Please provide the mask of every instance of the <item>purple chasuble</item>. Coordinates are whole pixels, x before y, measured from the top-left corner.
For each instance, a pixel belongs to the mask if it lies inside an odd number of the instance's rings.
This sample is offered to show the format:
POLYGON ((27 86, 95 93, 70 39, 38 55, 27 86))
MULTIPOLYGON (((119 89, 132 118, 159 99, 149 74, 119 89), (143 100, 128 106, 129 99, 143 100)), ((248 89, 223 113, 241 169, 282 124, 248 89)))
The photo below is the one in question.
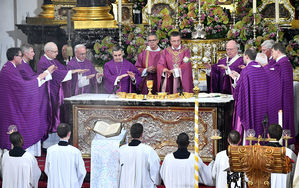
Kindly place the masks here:
POLYGON ((290 62, 288 58, 287 57, 283 57, 275 64, 279 67, 281 75, 280 74, 281 79, 282 93, 282 100, 283 120, 283 129, 289 129, 291 132, 291 136, 294 139, 290 139, 288 143, 293 144, 295 143, 295 139, 294 116, 294 100, 293 79, 293 70, 290 62))
POLYGON ((0 148, 11 149, 11 145, 9 140, 8 129, 9 125, 16 125, 18 130, 24 139, 24 148, 28 148, 39 141, 46 135, 47 129, 47 124, 40 121, 40 89, 38 86, 38 79, 24 80, 19 71, 11 62, 7 62, 3 67, 0 73, 0 94, 1 98, 0 103, 0 148))
MULTIPOLYGON (((269 83, 267 75, 266 77, 266 72, 263 67, 254 67, 260 64, 256 63, 258 62, 252 61, 243 69, 241 73, 235 89, 233 93, 234 98, 235 102, 235 112, 236 118, 239 118, 241 124, 244 131, 246 131, 249 129, 254 129, 256 133, 256 136, 263 136, 264 132, 264 128, 263 127, 262 122, 265 116, 268 112, 268 93, 269 83)), ((233 126, 233 130, 234 129, 241 131, 237 126, 236 120, 233 126)), ((243 131, 239 133, 243 136, 243 131)), ((267 132, 267 126, 266 129, 267 132)))
MULTIPOLYGON (((135 65, 142 75, 143 70, 151 66, 153 66, 157 68, 157 64, 160 58, 161 54, 162 51, 151 51, 145 50, 141 53, 140 53, 136 62, 135 65)), ((154 95, 157 91, 157 73, 147 73, 147 75, 143 77, 142 78, 142 82, 140 85, 140 90, 142 94, 148 94, 148 89, 146 84, 147 80, 153 80, 153 85, 152 92, 154 95)))
MULTIPOLYGON (((158 63, 157 70, 158 87, 158 91, 160 91, 161 79, 162 79, 163 69, 166 68, 169 70, 175 69, 175 64, 181 71, 181 75, 180 79, 182 84, 183 90, 183 91, 193 93, 193 81, 192 70, 192 66, 190 62, 186 63, 183 62, 184 57, 188 57, 189 58, 191 57, 190 52, 190 50, 186 47, 182 45, 180 50, 174 50, 170 47, 167 48, 162 51, 161 57, 158 63)), ((167 79, 166 84, 166 92, 171 93, 173 93, 173 85, 174 81, 173 76, 172 74, 169 78, 166 75, 165 79, 167 79)))
POLYGON ((57 127, 60 123, 60 106, 62 105, 63 101, 63 93, 62 82, 65 77, 66 76, 68 71, 67 71, 65 66, 55 59, 53 60, 49 60, 44 56, 42 56, 38 64, 37 65, 37 71, 39 74, 45 71, 48 67, 52 65, 55 65, 59 68, 53 72, 52 75, 52 80, 51 80, 46 83, 49 97, 49 111, 48 115, 49 125, 49 132, 56 132, 57 127))
POLYGON ((131 63, 125 59, 123 59, 123 62, 114 62, 114 60, 112 60, 108 62, 104 65, 104 76, 103 80, 104 84, 104 87, 107 93, 111 94, 113 91, 114 87, 114 83, 117 77, 123 74, 127 74, 127 71, 131 71, 131 72, 135 73, 135 78, 136 82, 135 87, 131 80, 129 76, 122 78, 119 84, 118 83, 119 89, 116 90, 118 91, 130 93, 136 93, 141 82, 141 78, 140 73, 136 67, 131 63))
POLYGON ((269 125, 272 124, 278 124, 278 112, 281 108, 282 110, 282 93, 280 73, 279 67, 276 65, 272 65, 267 64, 264 68, 266 72, 269 82, 269 92, 268 96, 269 104, 269 111, 268 115, 269 125))
MULTIPOLYGON (((217 64, 212 65, 211 69, 211 73, 210 76, 207 76, 207 81, 209 82, 210 88, 210 92, 217 93, 232 94, 232 80, 230 76, 228 75, 226 75, 225 70, 217 66, 218 65, 223 65, 227 66, 227 64, 231 59, 230 57, 227 61, 227 58, 222 58, 224 59, 220 59, 217 64)), ((241 69, 239 67, 240 65, 244 65, 243 58, 244 57, 240 57, 232 63, 229 67, 232 71, 235 71, 239 73, 241 72, 241 69)))
MULTIPOLYGON (((90 79, 89 81, 89 85, 79 88, 78 83, 78 73, 72 75, 71 86, 71 96, 86 93, 98 93, 98 86, 96 76, 90 79)), ((97 74, 97 72, 95 69, 93 64, 87 59, 86 59, 82 62, 78 62, 76 58, 77 57, 75 57, 71 59, 71 61, 67 64, 67 68, 68 70, 81 69, 89 69, 88 71, 82 74, 82 76, 87 76, 93 74, 97 74)))
POLYGON ((273 66, 273 65, 277 63, 276 62, 273 58, 269 58, 271 59, 268 59, 268 65, 273 66))
POLYGON ((38 76, 38 74, 33 71, 30 65, 23 60, 22 60, 21 64, 17 66, 17 68, 22 76, 24 80, 30 80, 34 78, 35 80, 38 76))

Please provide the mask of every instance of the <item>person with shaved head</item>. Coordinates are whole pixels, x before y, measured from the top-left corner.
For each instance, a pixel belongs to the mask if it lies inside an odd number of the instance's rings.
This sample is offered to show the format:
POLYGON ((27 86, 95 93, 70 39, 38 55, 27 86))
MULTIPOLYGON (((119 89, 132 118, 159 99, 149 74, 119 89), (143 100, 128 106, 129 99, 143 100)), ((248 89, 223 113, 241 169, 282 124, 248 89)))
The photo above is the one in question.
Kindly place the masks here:
POLYGON ((244 62, 242 56, 238 55, 238 52, 239 46, 235 41, 231 40, 227 42, 226 47, 226 57, 222 59, 219 60, 217 64, 212 65, 208 64, 206 65, 207 71, 207 83, 209 91, 210 92, 217 93, 232 94, 232 80, 229 75, 231 71, 235 71, 239 73, 240 73, 242 69, 241 69, 244 64, 244 62))

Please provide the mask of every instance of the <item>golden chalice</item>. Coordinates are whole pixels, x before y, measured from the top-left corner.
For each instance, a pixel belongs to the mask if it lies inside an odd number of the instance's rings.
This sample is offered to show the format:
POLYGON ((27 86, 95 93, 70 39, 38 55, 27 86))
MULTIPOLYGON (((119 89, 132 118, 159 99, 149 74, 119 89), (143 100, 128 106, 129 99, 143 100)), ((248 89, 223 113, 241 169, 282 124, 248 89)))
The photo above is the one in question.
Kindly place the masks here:
POLYGON ((147 80, 147 84, 148 90, 149 90, 148 95, 152 95, 151 90, 152 92, 153 84, 153 80, 147 80))

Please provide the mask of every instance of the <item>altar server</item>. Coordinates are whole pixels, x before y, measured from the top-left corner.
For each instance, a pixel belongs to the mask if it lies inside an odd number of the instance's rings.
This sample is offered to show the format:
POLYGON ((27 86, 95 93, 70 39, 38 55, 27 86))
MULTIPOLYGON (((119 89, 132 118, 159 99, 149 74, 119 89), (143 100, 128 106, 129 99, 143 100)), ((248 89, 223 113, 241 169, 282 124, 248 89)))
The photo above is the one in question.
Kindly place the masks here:
POLYGON ((34 188, 38 188, 38 182, 41 174, 41 170, 39 169, 37 161, 35 157, 23 149, 23 145, 24 141, 23 138, 19 132, 12 132, 9 137, 10 141, 13 146, 13 149, 4 153, 2 161, 2 172, 3 176, 2 181, 3 179, 2 186, 4 188, 29 188, 33 187, 34 188))
MULTIPOLYGON (((286 156, 287 156, 295 163, 292 163, 292 170, 288 174, 272 173, 271 174, 271 188, 287 188, 292 187, 293 180, 293 176, 295 171, 296 158, 297 159, 296 155, 291 149, 287 148, 286 149, 286 156)), ((277 147, 282 147, 282 145, 280 145, 279 140, 280 140, 282 135, 282 131, 283 131, 280 125, 276 124, 271 124, 268 129, 268 138, 272 138, 276 140, 274 141, 269 141, 266 145, 266 146, 277 147)))
POLYGON ((67 70, 65 66, 61 64, 58 60, 55 59, 58 54, 58 49, 56 44, 52 42, 49 42, 45 44, 44 49, 45 54, 43 55, 37 65, 37 72, 40 73, 47 69, 48 66, 54 65, 58 68, 57 69, 52 75, 52 80, 48 83, 47 87, 49 95, 49 104, 51 108, 50 112, 48 113, 49 125, 49 129, 48 127, 49 132, 56 132, 57 126, 59 125, 60 121, 60 106, 62 105, 64 96, 62 86, 62 82, 65 82, 72 79, 72 74, 77 73, 82 73, 86 71, 85 69, 67 70))
POLYGON ((160 177, 159 173, 160 167, 160 159, 155 150, 148 145, 141 143, 142 136, 143 132, 143 127, 140 123, 136 123, 131 126, 130 133, 133 139, 129 144, 124 145, 120 147, 120 176, 119 174, 120 179, 119 188, 154 188, 160 184, 160 177))
POLYGON ((179 32, 173 31, 170 35, 170 42, 171 46, 163 50, 162 54, 157 67, 158 91, 162 92, 175 93, 179 93, 184 91, 187 92, 193 92, 193 86, 192 67, 191 62, 184 63, 183 59, 191 57, 189 49, 185 46, 181 44, 181 37, 179 32))
POLYGON ((75 46, 74 51, 75 51, 75 55, 67 65, 67 69, 69 70, 80 69, 87 69, 88 71, 82 74, 78 73, 79 74, 74 74, 71 83, 71 91, 70 96, 86 93, 98 93, 98 83, 101 83, 103 74, 101 74, 96 71, 94 66, 91 61, 86 58, 86 54, 87 52, 86 48, 83 44, 79 44, 75 46))
MULTIPOLYGON (((160 173, 165 186, 168 188, 178 188, 176 187, 185 188, 193 188, 195 184, 195 179, 194 175, 195 169, 195 158, 194 154, 189 152, 187 148, 189 144, 189 136, 185 133, 180 133, 177 138, 178 149, 176 152, 167 154, 163 161, 160 173)), ((208 166, 204 164, 200 157, 199 159, 198 165, 199 169, 199 182, 209 186, 213 185, 211 174, 211 167, 213 166, 208 166)))
POLYGON ((112 50, 112 52, 113 60, 112 60, 108 62, 104 65, 104 87, 107 93, 112 94, 110 93, 115 93, 121 91, 121 92, 134 93, 138 93, 140 82, 141 84, 141 78, 140 73, 136 67, 130 62, 123 58, 124 53, 122 49, 118 46, 114 46, 112 50))
POLYGON ((83 182, 86 172, 85 166, 80 150, 70 145, 69 145, 68 141, 71 135, 71 130, 69 125, 61 123, 57 128, 57 133, 60 138, 59 143, 48 148, 47 153, 45 165, 45 172, 48 177, 47 188, 79 188, 82 186, 83 182))
POLYGON ((153 80, 153 85, 152 92, 154 95, 157 91, 157 65, 161 55, 161 50, 159 46, 158 45, 159 41, 157 37, 156 33, 150 33, 147 38, 148 45, 144 51, 138 55, 138 58, 135 65, 141 73, 142 81, 140 85, 140 90, 142 94, 147 94, 148 92, 147 83, 146 85, 147 80, 153 80))
POLYGON ((0 73, 0 94, 1 98, 0 103, 0 149, 11 149, 11 145, 9 141, 9 136, 7 133, 9 125, 16 125, 20 134, 22 134, 24 138, 24 149, 25 149, 35 144, 41 140, 45 134, 46 129, 44 123, 41 119, 40 112, 40 107, 41 103, 40 98, 40 86, 42 86, 45 81, 44 78, 53 71, 54 71, 53 66, 51 68, 47 67, 43 73, 30 80, 24 80, 21 75, 19 71, 16 67, 20 65, 22 58, 22 54, 20 48, 9 48, 6 53, 8 61, 3 67, 0 73))
POLYGON ((295 143, 295 138, 294 117, 294 100, 293 79, 293 71, 292 66, 289 60, 286 55, 286 51, 285 47, 281 44, 279 43, 275 43, 272 50, 272 55, 273 59, 275 59, 278 66, 280 70, 281 81, 282 93, 282 99, 283 121, 283 129, 287 129, 290 130, 291 134, 290 136, 294 139, 290 139, 288 143, 293 144, 295 143))
POLYGON ((248 48, 244 53, 244 61, 246 64, 246 66, 239 75, 236 71, 232 71, 231 75, 233 79, 237 80, 236 86, 234 90, 233 95, 235 102, 235 117, 234 122, 233 129, 237 130, 241 135, 249 129, 254 129, 257 136, 263 136, 266 130, 262 127, 262 122, 265 116, 268 112, 268 95, 269 83, 267 75, 266 77, 266 72, 263 67, 254 61, 256 57, 257 53, 254 48, 248 48))
POLYGON ((219 93, 232 94, 232 81, 229 75, 231 71, 235 71, 239 73, 241 72, 241 69, 244 64, 243 57, 239 55, 238 54, 238 48, 239 50, 238 44, 234 41, 232 40, 227 42, 226 47, 226 53, 227 53, 225 58, 219 60, 217 64, 212 65, 208 64, 206 65, 207 69, 207 81, 210 88, 210 92, 215 92, 219 93))
MULTIPOLYGON (((228 187, 227 186, 227 174, 228 176, 227 168, 228 170, 230 166, 229 163, 229 159, 227 155, 227 150, 220 151, 222 152, 217 153, 214 164, 213 163, 212 173, 212 177, 213 179, 216 183, 216 188, 228 187)), ((228 140, 229 145, 238 146, 240 142, 241 141, 239 132, 233 130, 229 133, 228 137, 227 142, 228 140)), ((241 181, 239 178, 238 185, 239 186, 241 185, 241 181)), ((234 182, 230 187, 235 187, 235 186, 234 182)))

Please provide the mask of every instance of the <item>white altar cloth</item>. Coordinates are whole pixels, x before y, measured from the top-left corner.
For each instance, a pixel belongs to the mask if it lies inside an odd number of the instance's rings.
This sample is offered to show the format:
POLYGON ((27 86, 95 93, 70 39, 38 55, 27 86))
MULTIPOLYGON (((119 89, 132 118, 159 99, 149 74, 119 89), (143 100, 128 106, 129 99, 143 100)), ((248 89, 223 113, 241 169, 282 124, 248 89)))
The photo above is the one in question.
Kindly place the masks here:
POLYGON ((104 187, 117 188, 118 186, 118 181, 119 159, 119 147, 120 143, 126 135, 126 130, 122 129, 120 135, 112 137, 107 138, 98 134, 93 138, 91 145, 91 169, 90 188, 96 188, 104 187))

